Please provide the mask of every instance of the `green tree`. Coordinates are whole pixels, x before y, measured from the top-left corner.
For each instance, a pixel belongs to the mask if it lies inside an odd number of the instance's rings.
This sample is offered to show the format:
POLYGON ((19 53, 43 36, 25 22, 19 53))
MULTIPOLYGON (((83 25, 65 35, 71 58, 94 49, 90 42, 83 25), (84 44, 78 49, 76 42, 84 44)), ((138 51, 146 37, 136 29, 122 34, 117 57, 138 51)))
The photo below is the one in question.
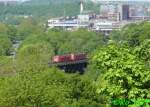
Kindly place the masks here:
POLYGON ((0 74, 3 74, 12 73, 16 70, 14 70, 13 61, 12 59, 6 56, 0 56, 0 74))
POLYGON ((11 49, 12 45, 11 41, 8 37, 8 36, 4 34, 0 34, 0 56, 3 55, 8 55, 11 49))
POLYGON ((25 72, 15 75, 17 76, 10 77, 0 78, 0 86, 1 84, 0 91, 0 106, 5 107, 56 107, 97 107, 101 106, 101 101, 100 103, 99 97, 96 93, 96 88, 92 84, 90 81, 81 79, 79 75, 73 75, 62 73, 62 72, 58 70, 53 68, 54 69, 48 69, 37 72, 25 72))
POLYGON ((113 43, 111 43, 106 47, 102 48, 96 52, 92 60, 92 62, 95 66, 98 71, 100 72, 98 77, 96 81, 98 93, 103 94, 108 97, 105 97, 110 100, 111 99, 146 99, 150 98, 149 84, 150 82, 149 78, 150 76, 150 70, 147 68, 146 68, 144 63, 139 60, 136 56, 137 55, 133 55, 130 49, 131 48, 127 48, 119 46, 113 43))
POLYGON ((49 37, 48 37, 50 42, 53 47, 55 47, 56 52, 54 53, 56 54, 60 54, 75 53, 86 52, 88 53, 95 49, 98 45, 102 45, 104 44, 103 39, 103 35, 99 34, 89 31, 88 31, 84 29, 79 29, 79 30, 72 32, 56 31, 52 31, 48 32, 49 37))
POLYGON ((16 60, 17 65, 17 69, 24 70, 22 71, 27 70, 31 70, 35 71, 35 69, 42 69, 46 67, 48 67, 48 63, 50 62, 51 58, 53 55, 53 48, 46 42, 40 42, 42 43, 31 44, 22 46, 19 50, 17 56, 17 62, 16 60))
POLYGON ((126 41, 130 44, 129 45, 133 47, 138 46, 145 40, 148 39, 150 39, 150 29, 149 31, 150 23, 148 22, 141 22, 143 23, 131 24, 127 25, 120 30, 122 31, 116 31, 112 32, 112 34, 110 36, 111 39, 116 41, 118 42, 122 41, 126 41))
POLYGON ((0 23, 0 34, 7 34, 8 28, 8 26, 6 24, 2 23, 0 23))
POLYGON ((18 25, 17 30, 17 35, 20 39, 24 39, 29 36, 35 34, 40 34, 44 32, 44 28, 37 24, 36 20, 31 18, 27 18, 27 19, 22 20, 20 24, 18 25))
POLYGON ((103 35, 93 32, 85 30, 86 29, 81 29, 77 31, 72 32, 68 32, 60 30, 61 31, 52 29, 45 33, 39 34, 34 35, 34 34, 26 38, 23 42, 22 46, 30 44, 34 44, 42 41, 46 41, 50 45, 53 47, 55 55, 56 54, 60 54, 76 53, 85 52, 89 53, 93 50, 99 45, 103 45, 104 44, 103 39, 103 35))
POLYGON ((149 40, 145 40, 142 44, 141 42, 141 45, 136 47, 134 51, 134 54, 138 56, 137 57, 141 60, 150 68, 150 38, 149 40))

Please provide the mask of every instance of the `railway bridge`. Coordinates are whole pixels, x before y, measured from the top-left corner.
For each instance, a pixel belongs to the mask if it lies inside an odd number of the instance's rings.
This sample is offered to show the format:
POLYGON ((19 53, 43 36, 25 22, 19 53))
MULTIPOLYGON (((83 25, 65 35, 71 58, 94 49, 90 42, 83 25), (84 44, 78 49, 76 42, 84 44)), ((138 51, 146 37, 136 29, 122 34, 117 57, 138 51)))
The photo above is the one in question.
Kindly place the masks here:
POLYGON ((57 67, 62 70, 63 70, 68 73, 73 73, 78 72, 82 74, 83 72, 84 74, 85 67, 86 69, 88 63, 88 59, 85 54, 69 54, 71 55, 56 56, 53 57, 52 62, 49 64, 51 68, 52 66, 57 67))

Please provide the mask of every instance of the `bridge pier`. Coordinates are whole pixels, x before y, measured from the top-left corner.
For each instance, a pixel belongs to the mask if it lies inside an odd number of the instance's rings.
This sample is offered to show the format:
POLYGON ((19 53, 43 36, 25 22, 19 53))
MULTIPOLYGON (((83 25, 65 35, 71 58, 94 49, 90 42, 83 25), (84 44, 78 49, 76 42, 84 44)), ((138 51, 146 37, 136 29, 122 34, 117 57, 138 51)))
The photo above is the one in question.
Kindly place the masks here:
POLYGON ((83 62, 85 63, 78 63, 65 65, 58 65, 57 67, 62 70, 63 70, 68 73, 73 73, 78 72, 82 74, 83 74, 85 69, 87 66, 87 62, 83 62))
POLYGON ((87 68, 88 63, 88 59, 83 59, 85 60, 71 61, 67 62, 53 63, 49 63, 50 68, 51 67, 54 66, 62 70, 63 70, 68 73, 72 73, 79 72, 81 74, 83 74, 85 70, 86 66, 87 68))

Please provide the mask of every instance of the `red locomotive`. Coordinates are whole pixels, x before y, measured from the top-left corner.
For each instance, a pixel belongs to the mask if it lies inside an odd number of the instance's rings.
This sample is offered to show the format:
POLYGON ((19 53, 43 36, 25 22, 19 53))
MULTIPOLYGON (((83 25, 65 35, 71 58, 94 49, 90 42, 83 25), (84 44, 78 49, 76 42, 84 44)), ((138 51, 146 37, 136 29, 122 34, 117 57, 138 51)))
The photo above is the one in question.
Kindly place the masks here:
POLYGON ((52 63, 66 62, 75 61, 87 59, 87 58, 86 54, 81 54, 83 53, 79 54, 70 54, 66 55, 54 56, 52 60, 54 62, 52 63))

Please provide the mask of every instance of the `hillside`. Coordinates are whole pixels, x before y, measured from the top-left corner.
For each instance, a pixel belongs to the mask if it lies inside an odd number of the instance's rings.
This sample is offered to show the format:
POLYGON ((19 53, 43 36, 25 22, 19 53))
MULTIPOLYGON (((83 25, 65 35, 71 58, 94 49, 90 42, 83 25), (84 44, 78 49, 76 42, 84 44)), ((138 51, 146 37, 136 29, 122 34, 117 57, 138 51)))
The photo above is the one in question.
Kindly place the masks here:
MULTIPOLYGON (((33 15, 31 16, 39 18, 41 17, 47 19, 45 18, 53 17, 66 16, 70 16, 79 14, 79 8, 80 10, 79 4, 80 0, 30 0, 32 1, 28 1, 22 4, 11 5, 3 6, 5 5, 0 5, 0 21, 10 21, 9 19, 13 20, 15 16, 15 21, 16 19, 16 17, 20 16, 33 15)), ((99 11, 99 5, 95 4, 94 4, 91 2, 87 1, 84 6, 85 11, 86 10, 90 10, 94 11, 98 13, 99 11)))
POLYGON ((45 4, 43 5, 51 4, 55 4, 68 3, 76 3, 81 1, 79 0, 32 0, 25 2, 25 4, 38 5, 45 4))
MULTIPOLYGON (((35 11, 40 10, 38 11, 42 10, 43 12, 41 13, 44 13, 45 10, 45 14, 48 15, 48 14, 52 16, 60 16, 64 15, 64 10, 67 16, 68 15, 74 15, 79 14, 79 8, 80 10, 79 6, 80 0, 33 0, 26 2, 22 5, 26 6, 29 5, 27 6, 32 6, 32 9, 35 11), (39 9, 36 8, 38 7, 39 9)), ((86 0, 85 4, 84 5, 85 10, 91 10, 97 12, 99 11, 99 6, 89 1, 91 0, 86 0)))

